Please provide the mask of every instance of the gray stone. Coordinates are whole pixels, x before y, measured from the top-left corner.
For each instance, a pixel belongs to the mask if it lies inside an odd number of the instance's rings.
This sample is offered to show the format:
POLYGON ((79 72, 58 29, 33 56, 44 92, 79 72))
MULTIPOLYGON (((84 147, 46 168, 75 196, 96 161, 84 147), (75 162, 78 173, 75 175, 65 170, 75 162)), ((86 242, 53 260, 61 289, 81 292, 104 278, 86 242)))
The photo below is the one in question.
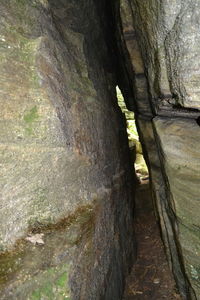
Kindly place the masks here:
POLYGON ((147 73, 151 95, 155 99, 163 95, 170 95, 175 98, 177 103, 184 107, 199 109, 199 88, 198 84, 199 78, 199 67, 197 58, 200 53, 199 46, 200 41, 198 16, 199 12, 199 5, 198 1, 162 1, 152 0, 147 3, 142 1, 131 0, 132 7, 134 18, 134 23, 137 29, 137 34, 141 50, 143 54, 145 67, 147 73))
POLYGON ((131 1, 121 0, 124 35, 134 71, 133 85, 135 94, 135 102, 136 111, 135 116, 145 156, 150 172, 156 212, 161 228, 167 256, 178 287, 184 299, 199 299, 200 295, 199 274, 199 208, 198 204, 199 200, 198 191, 200 177, 199 154, 200 138, 197 120, 200 115, 199 80, 199 60, 200 50, 199 43, 200 39, 199 32, 198 10, 199 5, 198 1, 159 1, 155 0, 147 1, 129 0, 131 1), (139 84, 137 69, 141 72, 140 76, 145 84, 139 84), (144 65, 144 71, 138 67, 138 57, 140 62, 140 66, 144 65), (131 28, 132 34, 127 35, 127 31, 131 28), (126 16, 132 15, 132 19, 126 16))
POLYGON ((172 214, 176 216, 176 235, 177 243, 180 244, 183 260, 187 275, 196 293, 197 299, 200 297, 199 283, 200 277, 200 267, 199 263, 200 249, 199 230, 200 226, 199 213, 199 192, 200 170, 200 159, 199 148, 200 136, 199 127, 195 121, 186 119, 170 118, 163 119, 158 117, 153 120, 160 143, 160 147, 162 150, 164 170, 165 172, 170 191, 170 199, 172 214))
POLYGON ((112 299, 121 299, 124 285, 124 279, 135 256, 135 246, 133 232, 133 212, 134 180, 130 164, 130 156, 124 120, 117 103, 115 92, 116 85, 115 64, 116 58, 110 55, 110 51, 105 38, 109 23, 105 9, 106 0, 101 3, 87 1, 3 0, 0 4, 0 157, 1 164, 0 194, 0 240, 1 254, 0 281, 1 299, 112 299), (35 234, 39 234, 43 237, 44 243, 31 244, 36 238, 35 234))

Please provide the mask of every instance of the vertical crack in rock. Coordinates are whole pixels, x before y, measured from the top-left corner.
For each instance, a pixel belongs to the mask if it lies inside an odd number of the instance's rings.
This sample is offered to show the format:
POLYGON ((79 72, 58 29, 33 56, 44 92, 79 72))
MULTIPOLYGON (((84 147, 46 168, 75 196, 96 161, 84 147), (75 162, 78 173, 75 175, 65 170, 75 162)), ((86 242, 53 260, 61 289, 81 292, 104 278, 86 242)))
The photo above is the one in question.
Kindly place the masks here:
POLYGON ((38 299, 61 296, 66 299, 109 300, 122 298, 125 277, 136 255, 133 226, 134 175, 131 168, 125 121, 117 104, 115 87, 119 86, 124 96, 128 109, 135 111, 137 125, 145 156, 150 171, 155 204, 169 261, 181 293, 184 299, 200 298, 199 280, 200 276, 199 201, 200 158, 199 153, 200 134, 199 129, 199 56, 200 46, 199 25, 200 3, 194 0, 151 1, 125 0, 121 1, 122 25, 120 18, 120 1, 74 0, 0 0, 0 122, 1 126, 0 135, 1 174, 0 191, 0 251, 0 299, 38 299), (123 3, 128 3, 123 13, 123 3))

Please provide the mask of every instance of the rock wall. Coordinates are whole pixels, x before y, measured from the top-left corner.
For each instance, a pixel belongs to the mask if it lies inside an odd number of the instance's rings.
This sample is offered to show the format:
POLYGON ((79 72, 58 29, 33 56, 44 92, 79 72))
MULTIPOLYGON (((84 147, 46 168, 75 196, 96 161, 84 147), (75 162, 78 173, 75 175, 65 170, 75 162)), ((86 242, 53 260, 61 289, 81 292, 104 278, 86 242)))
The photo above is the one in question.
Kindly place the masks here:
POLYGON ((1 249, 0 262, 0 299, 100 299, 104 300, 121 299, 123 291, 124 278, 135 255, 135 250, 132 221, 134 188, 133 175, 130 169, 130 160, 124 119, 117 104, 115 88, 117 83, 116 72, 117 52, 115 36, 111 34, 115 23, 112 13, 112 6, 105 1, 45 0, 2 0, 0 4, 0 133, 1 178, 0 183, 0 245, 1 249))
POLYGON ((180 291, 184 299, 200 299, 200 237, 199 233, 200 225, 199 193, 200 171, 200 156, 199 149, 200 141, 199 118, 200 114, 199 81, 200 71, 199 64, 200 48, 199 23, 200 3, 196 1, 161 1, 155 0, 145 1, 133 0, 127 1, 121 0, 121 12, 123 23, 124 34, 129 53, 126 60, 131 60, 133 69, 132 78, 135 95, 136 116, 141 139, 151 175, 155 204, 169 261, 180 291))

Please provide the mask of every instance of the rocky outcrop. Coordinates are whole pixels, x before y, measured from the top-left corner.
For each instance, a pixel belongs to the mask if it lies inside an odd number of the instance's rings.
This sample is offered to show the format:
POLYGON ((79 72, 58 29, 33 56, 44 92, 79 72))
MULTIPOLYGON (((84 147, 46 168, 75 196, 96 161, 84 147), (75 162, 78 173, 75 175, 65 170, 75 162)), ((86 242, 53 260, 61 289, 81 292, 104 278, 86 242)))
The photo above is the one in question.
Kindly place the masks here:
POLYGON ((124 119, 118 106, 115 93, 116 80, 117 51, 115 37, 112 33, 114 22, 111 5, 104 1, 89 1, 3 0, 0 4, 0 132, 1 175, 0 188, 0 229, 1 265, 0 269, 1 299, 105 299, 121 299, 123 291, 124 277, 135 255, 132 220, 133 206, 133 176, 130 169, 129 152, 124 119))
POLYGON ((199 1, 159 1, 155 0, 145 1, 129 0, 131 1, 121 1, 124 34, 129 53, 133 68, 133 84, 135 91, 135 102, 137 123, 150 171, 156 208, 169 261, 180 291, 184 299, 200 299, 200 270, 199 259, 200 253, 199 224, 199 198, 198 194, 200 175, 199 163, 200 159, 199 148, 200 143, 199 128, 200 105, 199 94, 199 62, 198 58, 200 54, 199 45, 200 41, 199 34, 199 1))
POLYGON ((130 157, 124 119, 117 104, 116 85, 120 87, 128 108, 134 110, 141 141, 150 172, 155 205, 169 262, 179 289, 184 299, 200 299, 200 276, 199 253, 200 249, 198 193, 199 179, 199 118, 200 114, 199 87, 199 3, 195 1, 121 0, 121 14, 123 21, 124 36, 120 19, 119 1, 76 0, 1 0, 0 7, 0 151, 1 160, 0 203, 0 299, 59 299, 116 300, 122 297, 125 276, 135 256, 132 221, 134 185, 134 178, 130 168, 130 157))

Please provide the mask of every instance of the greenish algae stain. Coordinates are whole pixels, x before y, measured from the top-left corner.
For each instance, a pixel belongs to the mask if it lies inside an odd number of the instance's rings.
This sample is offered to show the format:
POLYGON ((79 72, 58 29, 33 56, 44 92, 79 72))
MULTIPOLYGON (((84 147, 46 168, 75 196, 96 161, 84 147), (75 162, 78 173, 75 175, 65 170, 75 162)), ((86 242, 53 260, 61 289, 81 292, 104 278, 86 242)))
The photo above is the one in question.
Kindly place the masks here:
POLYGON ((37 119, 39 118, 38 111, 36 106, 34 106, 28 113, 24 115, 24 121, 29 124, 33 122, 37 119))
POLYGON ((30 299, 32 300, 36 300, 41 299, 41 294, 39 290, 35 291, 32 293, 32 295, 30 299))
POLYGON ((38 300, 43 298, 43 296, 49 297, 47 298, 50 299, 54 300, 53 299, 54 295, 53 294, 53 288, 51 284, 52 283, 47 283, 45 286, 40 289, 37 290, 33 292, 32 297, 31 295, 31 300, 38 300))
POLYGON ((68 277, 67 272, 64 272, 57 281, 57 285, 63 288, 65 286, 68 279, 68 277))
POLYGON ((29 135, 33 135, 34 133, 33 127, 33 123, 39 118, 38 110, 36 106, 34 106, 29 112, 24 115, 23 119, 27 126, 25 129, 26 133, 29 135))
POLYGON ((22 258, 24 253, 22 249, 22 252, 12 252, 10 253, 8 252, 0 254, 0 286, 9 281, 10 277, 14 273, 21 269, 22 263, 22 258))
MULTIPOLYGON (((3 290, 5 286, 9 286, 11 283, 11 288, 17 289, 17 292, 23 300, 24 295, 27 300, 39 300, 43 299, 56 300, 71 300, 70 291, 68 284, 69 273, 72 259, 60 262, 55 267, 51 267, 50 256, 53 259, 55 253, 57 253, 57 247, 58 235, 60 235, 63 244, 62 248, 69 247, 67 251, 71 251, 73 253, 75 245, 79 244, 84 239, 89 237, 94 225, 94 205, 87 205, 77 209, 74 213, 66 218, 61 220, 55 224, 40 224, 30 228, 29 234, 44 233, 44 238, 45 244, 41 246, 39 245, 35 245, 35 246, 23 239, 19 240, 11 252, 4 252, 0 254, 0 290, 3 290), (72 233, 70 230, 74 225, 78 230, 76 238, 72 242, 70 237, 72 233), (20 278, 20 285, 14 286, 15 282, 14 278, 20 278), (44 270, 44 262, 47 256, 47 264, 44 270), (38 256, 39 251, 40 246, 41 248, 41 255, 38 256), (29 264, 24 265, 24 261, 29 262, 29 264), (35 273, 37 269, 37 275, 35 273), (38 262, 36 259, 38 257, 38 262)), ((87 256, 91 255, 89 249, 84 259, 88 260, 87 256)), ((88 244, 88 248, 92 248, 88 244)))
POLYGON ((23 35, 20 31, 21 30, 17 30, 17 27, 14 27, 10 24, 6 24, 2 30, 1 34, 3 38, 3 40, 1 40, 0 48, 1 52, 1 62, 7 62, 8 59, 13 61, 14 63, 19 65, 19 69, 22 68, 24 69, 22 70, 29 74, 31 71, 31 73, 35 71, 36 57, 37 50, 41 40, 40 38, 31 38, 29 39, 24 36, 23 35))
MULTIPOLYGON (((65 271, 65 272, 58 276, 57 280, 53 280, 53 282, 45 282, 43 286, 32 292, 31 296, 28 298, 31 300, 50 299, 49 300, 61 299, 65 299, 70 300, 68 284, 68 272, 65 271)), ((51 273, 52 277, 56 271, 56 269, 51 268, 48 273, 49 274, 51 273)))

